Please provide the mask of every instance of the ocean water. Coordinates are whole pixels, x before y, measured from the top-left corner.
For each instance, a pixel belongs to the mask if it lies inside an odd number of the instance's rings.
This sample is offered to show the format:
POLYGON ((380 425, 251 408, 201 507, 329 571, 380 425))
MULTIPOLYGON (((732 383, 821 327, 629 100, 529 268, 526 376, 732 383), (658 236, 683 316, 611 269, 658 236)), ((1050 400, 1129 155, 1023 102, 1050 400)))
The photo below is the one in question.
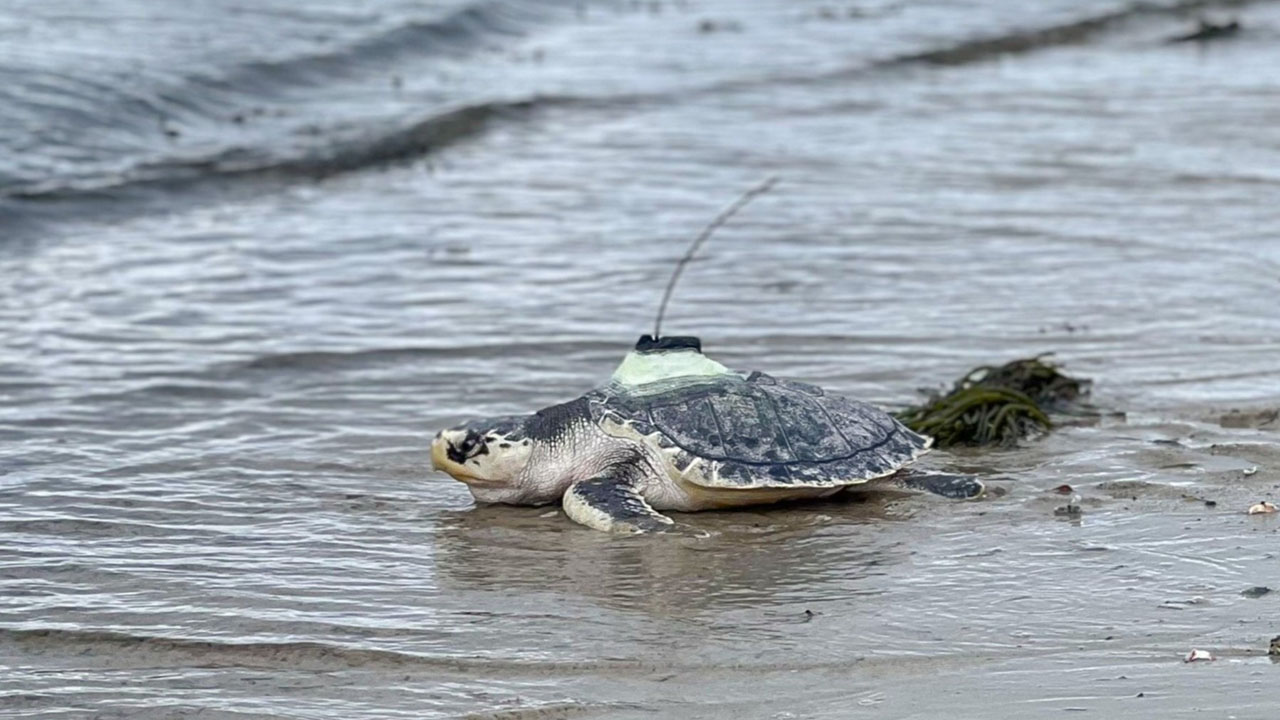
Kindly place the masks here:
POLYGON ((1108 717, 1270 717, 1279 669, 1264 654, 1280 627, 1279 515, 1246 516, 1249 504, 1280 495, 1280 242, 1279 5, 1266 2, 727 2, 435 2, 16 0, 0 8, 0 716, 28 718, 637 718, 1058 717, 1073 709, 1108 717), (1112 413, 1011 450, 933 452, 924 465, 981 474, 996 491, 978 503, 895 497, 680 517, 710 532, 707 539, 612 538, 572 524, 555 508, 476 507, 462 485, 430 470, 426 444, 437 429, 468 417, 528 411, 573 397, 604 379, 653 318, 666 278, 691 237, 729 201, 767 175, 781 181, 713 237, 678 287, 664 329, 702 337, 707 353, 731 366, 800 379, 893 408, 977 366, 1045 352, 1094 383, 1094 401, 1112 413), (1168 43, 1204 18, 1241 21, 1239 34, 1209 43, 1168 43), (1082 518, 1055 517, 1064 482, 1084 496, 1082 518), (1193 647, 1213 652, 1216 662, 1182 663, 1193 647))

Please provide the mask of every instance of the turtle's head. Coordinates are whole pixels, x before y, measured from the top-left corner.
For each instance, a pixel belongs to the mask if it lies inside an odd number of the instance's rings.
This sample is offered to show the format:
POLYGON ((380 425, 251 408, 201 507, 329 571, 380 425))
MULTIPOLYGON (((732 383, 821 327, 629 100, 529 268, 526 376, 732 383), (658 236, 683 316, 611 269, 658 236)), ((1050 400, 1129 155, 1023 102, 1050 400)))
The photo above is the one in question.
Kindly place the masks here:
POLYGON ((521 487, 522 474, 532 452, 533 442, 525 433, 525 426, 530 416, 503 416, 472 421, 443 430, 436 435, 431 446, 432 468, 446 473, 467 485, 476 499, 485 502, 524 503, 526 493, 521 487))

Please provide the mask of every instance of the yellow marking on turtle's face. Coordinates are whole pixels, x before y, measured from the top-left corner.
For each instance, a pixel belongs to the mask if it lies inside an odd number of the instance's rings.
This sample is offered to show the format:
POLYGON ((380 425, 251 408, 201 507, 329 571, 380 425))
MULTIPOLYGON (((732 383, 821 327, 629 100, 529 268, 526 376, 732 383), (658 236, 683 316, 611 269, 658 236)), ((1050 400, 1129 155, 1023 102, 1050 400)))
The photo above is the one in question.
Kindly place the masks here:
POLYGON ((447 457, 447 441, 442 437, 437 437, 433 442, 431 448, 431 457, 433 469, 445 472, 457 480, 468 484, 481 480, 469 472, 465 466, 452 460, 447 457))

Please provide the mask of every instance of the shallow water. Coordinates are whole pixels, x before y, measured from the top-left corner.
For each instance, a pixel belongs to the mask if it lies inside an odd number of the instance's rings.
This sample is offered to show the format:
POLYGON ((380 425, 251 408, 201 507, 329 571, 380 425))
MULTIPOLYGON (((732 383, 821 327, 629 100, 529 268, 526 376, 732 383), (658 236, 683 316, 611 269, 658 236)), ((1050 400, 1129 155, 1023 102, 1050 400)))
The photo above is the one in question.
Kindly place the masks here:
POLYGON ((0 313, 0 708, 11 717, 781 717, 1051 717, 1074 708, 1108 716, 1269 717, 1277 703, 1267 641, 1280 632, 1279 516, 1244 516, 1243 509, 1280 488, 1280 339, 1277 187, 1280 7, 1269 3, 1190 3, 1244 23, 1238 37, 1201 46, 1164 43, 1196 17, 1106 2, 820 3, 372 3, 359 12, 342 3, 201 3, 198 10, 112 0, 98 3, 21 3, 0 13, 6 51, 0 107, 0 313), (734 367, 763 370, 896 406, 976 365, 1053 350, 1072 373, 1095 378, 1095 402, 1121 412, 1010 451, 932 453, 925 465, 981 473, 997 491, 975 504, 900 497, 688 516, 710 539, 612 538, 571 524, 554 508, 474 508, 463 486, 428 470, 427 441, 437 427, 471 416, 525 411, 574 396, 602 379, 650 322, 664 281, 692 234, 737 193, 771 173, 783 179, 714 238, 679 287, 665 330, 701 335, 709 353, 734 367), (1055 518, 1063 482, 1085 496, 1082 519, 1055 518), (1191 647, 1214 651, 1216 663, 1181 663, 1191 647), (1278 590, 1253 600, 1239 594, 1254 585, 1278 590))

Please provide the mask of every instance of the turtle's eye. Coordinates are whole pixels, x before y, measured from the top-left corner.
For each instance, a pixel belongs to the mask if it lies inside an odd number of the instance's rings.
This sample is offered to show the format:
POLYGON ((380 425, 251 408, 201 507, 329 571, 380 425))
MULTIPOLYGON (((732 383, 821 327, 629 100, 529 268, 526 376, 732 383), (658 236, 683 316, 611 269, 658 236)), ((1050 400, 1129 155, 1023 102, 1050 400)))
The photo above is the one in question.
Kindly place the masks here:
POLYGON ((488 453, 488 448, 482 435, 474 431, 468 431, 467 434, 459 444, 455 446, 451 445, 448 451, 449 458, 460 463, 475 456, 488 453))

